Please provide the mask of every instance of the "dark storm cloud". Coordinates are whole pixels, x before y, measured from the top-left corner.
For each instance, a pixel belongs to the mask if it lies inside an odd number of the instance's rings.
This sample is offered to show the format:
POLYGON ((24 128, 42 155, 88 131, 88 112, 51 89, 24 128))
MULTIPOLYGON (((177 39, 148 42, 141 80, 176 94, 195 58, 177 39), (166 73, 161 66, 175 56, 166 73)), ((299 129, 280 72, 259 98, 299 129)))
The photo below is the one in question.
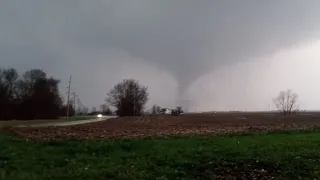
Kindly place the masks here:
POLYGON ((75 30, 74 23, 70 24, 71 31, 65 35, 74 43, 80 45, 99 48, 109 46, 118 47, 125 50, 135 56, 155 62, 175 75, 182 89, 191 84, 197 77, 219 65, 244 60, 249 57, 263 55, 291 45, 311 37, 314 31, 318 30, 319 12, 316 7, 319 2, 285 1, 270 1, 266 2, 258 1, 193 1, 189 0, 179 1, 149 1, 120 1, 108 4, 107 16, 103 16, 103 13, 97 13, 84 21, 80 17, 75 30))
MULTIPOLYGON (((200 76, 224 65, 232 64, 272 53, 318 36, 320 12, 318 9, 320 2, 315 0, 297 0, 267 1, 245 0, 240 1, 226 0, 222 1, 210 0, 130 0, 88 1, 84 0, 74 1, 57 0, 53 1, 38 0, 28 1, 15 1, 8 0, 0 2, 0 44, 1 64, 19 67, 39 66, 49 69, 52 74, 66 74, 67 68, 75 63, 79 66, 99 66, 103 58, 96 57, 94 52, 103 52, 109 49, 119 49, 131 55, 129 59, 140 58, 145 62, 159 67, 172 74, 178 80, 180 94, 200 76), (84 54, 91 55, 87 60, 81 59, 84 54)), ((108 54, 104 54, 108 65, 112 66, 115 62, 108 59, 108 54)), ((87 74, 83 81, 90 80, 87 74)), ((78 70, 70 68, 73 72, 78 70)))

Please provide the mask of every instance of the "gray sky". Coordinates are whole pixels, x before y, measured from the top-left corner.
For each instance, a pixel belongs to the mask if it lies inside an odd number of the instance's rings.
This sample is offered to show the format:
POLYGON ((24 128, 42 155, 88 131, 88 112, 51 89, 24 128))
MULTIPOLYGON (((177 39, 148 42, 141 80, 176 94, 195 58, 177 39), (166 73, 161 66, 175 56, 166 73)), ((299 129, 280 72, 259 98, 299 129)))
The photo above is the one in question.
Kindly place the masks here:
POLYGON ((41 68, 51 75, 61 80, 61 92, 66 91, 68 76, 73 75, 72 90, 78 93, 83 103, 89 107, 98 106, 103 103, 107 93, 113 85, 125 78, 137 78, 140 83, 149 87, 150 97, 149 106, 155 103, 165 107, 174 107, 180 104, 190 110, 267 110, 273 107, 272 100, 280 90, 291 89, 299 95, 300 109, 320 109, 320 84, 318 83, 320 75, 320 21, 319 0, 271 0, 267 1, 243 0, 111 0, 1 0, 0 5, 0 65, 4 67, 16 67, 20 72, 33 68, 41 68))

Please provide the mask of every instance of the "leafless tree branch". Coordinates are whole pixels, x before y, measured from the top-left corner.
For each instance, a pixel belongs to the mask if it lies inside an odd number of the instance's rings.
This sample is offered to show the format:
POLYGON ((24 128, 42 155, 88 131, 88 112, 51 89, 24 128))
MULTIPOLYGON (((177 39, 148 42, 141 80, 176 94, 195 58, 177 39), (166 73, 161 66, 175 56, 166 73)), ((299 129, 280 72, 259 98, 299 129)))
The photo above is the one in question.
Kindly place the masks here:
POLYGON ((273 101, 279 111, 285 115, 289 115, 298 110, 297 102, 297 98, 298 98, 297 94, 292 92, 292 90, 289 90, 285 91, 281 91, 277 97, 273 101))

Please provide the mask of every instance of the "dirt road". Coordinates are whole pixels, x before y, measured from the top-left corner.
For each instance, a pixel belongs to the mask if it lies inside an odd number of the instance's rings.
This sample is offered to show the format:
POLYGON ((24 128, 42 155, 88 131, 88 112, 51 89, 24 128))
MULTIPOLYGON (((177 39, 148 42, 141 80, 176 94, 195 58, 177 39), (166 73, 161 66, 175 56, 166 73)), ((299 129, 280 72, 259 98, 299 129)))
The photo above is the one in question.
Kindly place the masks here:
POLYGON ((20 127, 40 127, 57 126, 66 126, 77 125, 90 123, 102 121, 112 118, 114 118, 117 116, 102 116, 104 117, 92 119, 86 120, 71 121, 63 122, 54 122, 42 124, 37 124, 26 126, 17 126, 20 127))

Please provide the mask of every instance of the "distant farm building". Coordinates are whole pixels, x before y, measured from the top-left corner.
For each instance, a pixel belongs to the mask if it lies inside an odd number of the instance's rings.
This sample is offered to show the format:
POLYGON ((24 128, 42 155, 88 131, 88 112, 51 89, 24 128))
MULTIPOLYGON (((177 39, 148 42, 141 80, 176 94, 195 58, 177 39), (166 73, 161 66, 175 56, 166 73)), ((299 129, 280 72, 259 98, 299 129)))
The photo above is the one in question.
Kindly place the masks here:
POLYGON ((159 113, 160 114, 171 115, 172 111, 171 109, 167 108, 162 108, 159 113))

